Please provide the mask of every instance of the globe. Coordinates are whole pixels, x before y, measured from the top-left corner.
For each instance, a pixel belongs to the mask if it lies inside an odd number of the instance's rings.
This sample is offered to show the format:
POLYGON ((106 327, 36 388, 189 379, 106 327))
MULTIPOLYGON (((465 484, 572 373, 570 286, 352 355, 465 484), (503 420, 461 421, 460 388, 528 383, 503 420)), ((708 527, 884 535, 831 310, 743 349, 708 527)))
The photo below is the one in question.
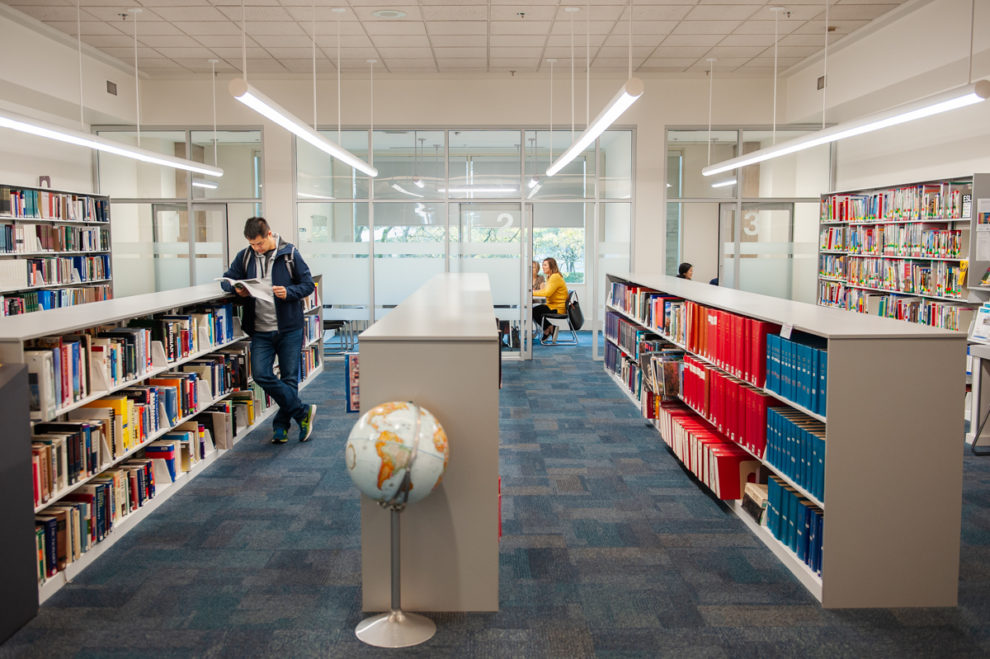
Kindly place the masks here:
POLYGON ((440 483, 449 459, 448 440, 443 427, 429 411, 411 402, 387 402, 376 406, 362 415, 350 432, 345 449, 346 466, 353 483, 365 495, 381 503, 414 503, 423 499, 440 483), (408 498, 396 497, 408 473, 409 477, 408 498))

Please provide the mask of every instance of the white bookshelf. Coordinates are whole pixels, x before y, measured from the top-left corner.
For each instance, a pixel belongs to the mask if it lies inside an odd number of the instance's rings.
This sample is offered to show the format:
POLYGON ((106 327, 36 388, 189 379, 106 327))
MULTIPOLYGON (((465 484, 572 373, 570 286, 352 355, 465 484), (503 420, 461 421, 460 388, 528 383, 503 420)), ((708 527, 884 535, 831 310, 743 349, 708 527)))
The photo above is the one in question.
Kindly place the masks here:
MULTIPOLYGON (((959 413, 963 395, 966 334, 780 299, 654 274, 620 273, 607 275, 608 284, 620 281, 653 289, 710 307, 792 328, 827 340, 828 356, 827 418, 816 416, 826 423, 825 483, 824 518, 822 575, 816 575, 763 526, 758 526, 735 502, 728 505, 826 608, 955 606, 957 602, 961 518, 963 417, 959 413)), ((651 331, 657 331, 626 313, 621 315, 651 331)), ((764 460, 764 469, 780 476, 784 475, 764 460)), ((784 399, 793 409, 803 409, 784 399)))
MULTIPOLYGON (((229 297, 216 282, 192 287, 110 300, 10 317, 0 324, 0 362, 24 362, 25 345, 32 339, 69 334, 95 327, 119 324, 131 319, 192 307, 229 297)), ((190 471, 178 476, 175 482, 156 488, 156 494, 142 506, 116 521, 105 539, 95 544, 77 560, 39 585, 39 597, 42 602, 76 576, 155 509, 225 452, 214 447, 211 453, 193 465, 190 471)), ((197 358, 215 352, 245 339, 236 317, 234 321, 235 339, 210 346, 204 332, 199 337, 200 346, 207 346, 194 353, 170 362, 164 362, 164 350, 155 350, 158 360, 145 372, 102 391, 93 392, 84 399, 57 409, 53 419, 94 400, 142 382, 197 358)), ((197 410, 178 419, 176 423, 160 429, 141 442, 101 466, 101 471, 111 469, 137 454, 149 444, 218 402, 231 396, 234 391, 216 396, 201 393, 197 410)), ((313 352, 315 367, 300 381, 300 389, 312 383, 323 370, 323 356, 317 340, 306 343, 303 349, 313 352)), ((35 507, 33 513, 40 513, 80 486, 96 477, 92 475, 54 493, 49 500, 35 507)), ((238 441, 276 411, 274 405, 256 417, 253 424, 239 431, 234 440, 238 441)), ((305 309, 306 315, 316 315, 322 322, 322 304, 314 304, 305 309)), ((24 569, 34 571, 35 566, 29 563, 24 569)))

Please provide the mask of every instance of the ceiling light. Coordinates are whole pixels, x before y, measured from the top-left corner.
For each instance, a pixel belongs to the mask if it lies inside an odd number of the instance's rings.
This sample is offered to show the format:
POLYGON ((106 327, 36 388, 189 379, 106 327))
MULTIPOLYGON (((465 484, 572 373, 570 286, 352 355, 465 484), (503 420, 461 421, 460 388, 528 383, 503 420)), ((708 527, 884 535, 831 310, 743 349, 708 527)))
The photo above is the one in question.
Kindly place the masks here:
POLYGON ((236 99, 320 150, 371 177, 378 176, 378 170, 345 149, 328 140, 241 78, 231 80, 228 90, 236 99))
POLYGON ((297 192, 297 196, 300 198, 312 199, 329 200, 335 200, 335 197, 329 195, 308 193, 304 192, 297 192))
POLYGON ((393 20, 398 19, 405 18, 406 14, 404 11, 392 9, 383 9, 372 12, 372 16, 377 18, 393 20))
POLYGON ((585 130, 578 138, 546 171, 547 176, 553 176, 585 149, 643 94, 644 88, 642 81, 637 78, 630 78, 620 89, 606 107, 585 130))
POLYGON ((736 184, 737 180, 734 178, 730 179, 711 184, 711 188, 718 188, 731 186, 736 184))
POLYGON ((217 182, 199 178, 193 178, 190 184, 194 187, 213 190, 218 189, 219 185, 217 182))
POLYGON ((192 161, 178 158, 131 146, 95 135, 72 129, 65 128, 3 112, 0 116, 0 127, 10 128, 17 131, 89 148, 141 161, 206 175, 219 177, 223 175, 223 169, 192 161))
POLYGON ((540 185, 539 180, 535 177, 531 177, 529 181, 527 182, 527 186, 530 190, 531 189, 539 185, 540 185))
POLYGON ((412 179, 412 184, 421 189, 425 188, 425 184, 420 177, 417 176, 412 179))
POLYGON ((974 104, 990 98, 990 81, 982 80, 958 88, 837 125, 709 166, 702 169, 702 175, 710 176, 810 148, 873 131, 974 104))

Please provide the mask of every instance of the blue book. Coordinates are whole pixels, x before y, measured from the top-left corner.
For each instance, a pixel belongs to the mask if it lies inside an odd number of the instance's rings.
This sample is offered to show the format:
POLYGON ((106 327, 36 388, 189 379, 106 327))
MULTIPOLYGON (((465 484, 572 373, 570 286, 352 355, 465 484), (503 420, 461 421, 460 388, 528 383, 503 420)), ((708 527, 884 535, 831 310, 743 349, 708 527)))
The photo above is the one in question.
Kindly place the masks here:
POLYGON ((776 352, 777 342, 780 338, 776 335, 768 334, 766 338, 766 378, 765 385, 767 389, 774 392, 778 392, 778 382, 776 365, 777 361, 776 352))
POLYGON ((819 375, 820 379, 819 390, 819 402, 817 412, 822 415, 826 415, 827 374, 827 366, 828 364, 827 351, 823 350, 819 352, 819 375))

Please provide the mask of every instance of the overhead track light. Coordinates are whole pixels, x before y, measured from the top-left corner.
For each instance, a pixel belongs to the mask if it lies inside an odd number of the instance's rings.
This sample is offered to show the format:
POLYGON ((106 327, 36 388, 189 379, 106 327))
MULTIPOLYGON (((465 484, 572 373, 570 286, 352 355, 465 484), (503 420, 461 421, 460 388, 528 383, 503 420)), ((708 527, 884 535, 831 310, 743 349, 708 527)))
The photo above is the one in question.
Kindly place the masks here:
POLYGON ((378 176, 378 170, 342 147, 328 140, 244 80, 240 78, 230 81, 229 90, 234 98, 292 133, 308 143, 333 157, 371 177, 378 176))
POLYGON ((837 125, 715 164, 702 168, 702 175, 709 176, 718 174, 825 144, 974 104, 990 98, 990 81, 981 80, 964 86, 837 125))
POLYGON ((546 172, 547 176, 553 176, 590 145, 620 116, 642 95, 644 88, 642 81, 637 78, 630 78, 619 90, 605 108, 561 156, 549 166, 546 172))
POLYGON ((220 177, 224 174, 222 169, 193 161, 178 158, 131 146, 88 133, 18 116, 10 113, 1 113, 0 118, 0 127, 8 128, 29 134, 89 148, 145 162, 212 176, 220 177))

